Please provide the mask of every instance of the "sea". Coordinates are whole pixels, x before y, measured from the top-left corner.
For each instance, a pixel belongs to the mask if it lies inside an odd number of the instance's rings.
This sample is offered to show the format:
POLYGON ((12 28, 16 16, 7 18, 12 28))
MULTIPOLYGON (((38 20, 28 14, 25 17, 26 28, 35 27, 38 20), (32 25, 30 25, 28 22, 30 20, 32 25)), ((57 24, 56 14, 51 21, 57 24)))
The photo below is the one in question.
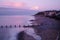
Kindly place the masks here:
POLYGON ((10 16, 6 15, 7 16, 3 15, 5 16, 0 16, 0 25, 28 25, 30 22, 30 20, 34 19, 33 16, 25 15, 8 15, 10 16))
POLYGON ((33 37, 37 40, 40 40, 42 38, 40 36, 36 35, 36 34, 33 28, 24 28, 23 25, 29 25, 30 24, 30 20, 34 19, 34 17, 33 16, 23 15, 15 15, 11 16, 0 16, 0 36, 0 40, 17 40, 17 37, 18 33, 22 32, 23 31, 24 31, 29 35, 33 37), (14 25, 17 25, 17 27, 15 29, 14 25), (9 27, 9 25, 12 25, 12 28, 9 27), (7 24, 8 27, 7 28, 5 27, 7 24), (20 26, 22 27, 18 27, 18 25, 22 25, 20 26), (2 25, 3 27, 2 29, 1 27, 2 25), (37 39, 37 37, 38 37, 38 38, 37 39))

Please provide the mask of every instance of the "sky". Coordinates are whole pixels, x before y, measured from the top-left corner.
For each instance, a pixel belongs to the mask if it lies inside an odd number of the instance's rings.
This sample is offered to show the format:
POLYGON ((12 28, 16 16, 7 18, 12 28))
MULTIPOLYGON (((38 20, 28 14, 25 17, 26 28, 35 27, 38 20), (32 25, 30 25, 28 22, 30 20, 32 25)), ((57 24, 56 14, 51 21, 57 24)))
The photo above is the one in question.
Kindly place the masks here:
MULTIPOLYGON (((60 0, 0 0, 0 7, 13 8, 23 9, 34 10, 44 11, 45 10, 60 10, 60 0)), ((13 20, 14 17, 9 17, 9 18, 7 17, 1 17, 0 15, 0 18, 3 18, 1 19, 0 20, 0 24, 13 24, 15 23, 20 24, 24 24, 22 23, 26 24, 28 20, 28 19, 33 18, 31 16, 27 16, 19 17, 20 16, 16 17, 18 19, 14 21, 13 20), (10 18, 11 20, 11 23, 8 19, 10 18), (27 17, 28 17, 28 18, 27 19, 27 17), (5 18, 5 19, 4 20, 4 18, 5 18), (4 21, 4 22, 3 23, 3 21, 4 21), (19 21, 20 21, 20 22, 19 23, 19 21), (8 23, 6 23, 6 22, 7 22, 8 23), (12 22, 13 22, 14 23, 12 23, 12 22)), ((1 14, 3 13, 4 15, 6 12, 7 11, 8 14, 9 11, 6 10, 5 12, 3 9, 2 12, 0 8, 1 14)), ((26 10, 27 14, 31 15, 28 13, 30 11, 27 12, 26 10)), ((22 11, 25 15, 26 13, 22 11)), ((20 13, 22 14, 21 11, 20 13)), ((13 12, 14 12, 14 11, 13 10, 13 12)), ((13 14, 13 13, 12 12, 12 14, 13 14)), ((34 13, 33 12, 33 14, 34 14, 34 13)))
POLYGON ((60 0, 0 0, 0 7, 6 7, 19 8, 23 9, 36 10, 55 10, 53 9, 58 10, 60 9, 60 5, 58 4, 60 4, 60 0))

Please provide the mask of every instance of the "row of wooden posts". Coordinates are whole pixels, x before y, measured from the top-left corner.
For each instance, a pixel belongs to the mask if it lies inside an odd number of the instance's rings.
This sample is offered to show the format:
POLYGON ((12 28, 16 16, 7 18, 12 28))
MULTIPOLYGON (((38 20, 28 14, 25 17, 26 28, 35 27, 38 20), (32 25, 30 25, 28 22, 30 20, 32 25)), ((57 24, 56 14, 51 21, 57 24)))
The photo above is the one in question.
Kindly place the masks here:
MULTIPOLYGON (((21 26, 22 25, 0 25, 0 28, 20 28, 21 26)), ((36 27, 40 25, 26 25, 28 26, 24 25, 22 26, 24 27, 36 27)))
POLYGON ((7 26, 9 25, 2 26, 4 25, 0 25, 0 28, 15 28, 19 27, 20 29, 21 25, 16 26, 18 25, 11 26, 13 25, 11 25, 7 26))

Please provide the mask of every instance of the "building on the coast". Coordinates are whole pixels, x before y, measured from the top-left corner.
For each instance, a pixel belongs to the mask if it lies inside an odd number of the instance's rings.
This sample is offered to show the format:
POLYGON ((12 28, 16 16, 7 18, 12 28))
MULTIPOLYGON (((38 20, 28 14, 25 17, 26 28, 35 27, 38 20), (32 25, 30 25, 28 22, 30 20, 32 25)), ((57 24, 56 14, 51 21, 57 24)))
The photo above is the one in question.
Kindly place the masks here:
POLYGON ((31 24, 33 24, 33 25, 40 25, 41 21, 44 18, 45 19, 45 18, 52 18, 52 19, 55 19, 57 17, 57 20, 58 20, 58 17, 60 19, 60 11, 56 11, 56 10, 50 10, 50 11, 42 11, 42 12, 39 12, 33 16, 36 18, 34 20, 29 20, 33 22, 31 24), (55 18, 54 17, 55 17, 55 18))
POLYGON ((58 40, 59 38, 58 34, 59 36, 60 34, 59 35, 60 29, 60 11, 52 10, 49 11, 45 11, 39 12, 33 16, 36 18, 34 20, 30 20, 32 23, 32 25, 38 25, 35 27, 37 30, 37 34, 41 36, 42 38, 42 40, 58 40))

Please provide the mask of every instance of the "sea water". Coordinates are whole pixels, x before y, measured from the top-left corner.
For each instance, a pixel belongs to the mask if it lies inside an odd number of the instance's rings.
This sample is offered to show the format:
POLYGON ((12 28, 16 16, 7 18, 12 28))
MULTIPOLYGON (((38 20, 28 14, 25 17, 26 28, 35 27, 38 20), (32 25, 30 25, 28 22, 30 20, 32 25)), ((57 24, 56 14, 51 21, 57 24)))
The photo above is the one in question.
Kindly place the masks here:
POLYGON ((17 40, 16 37, 17 39, 17 34, 22 31, 23 31, 27 34, 31 36, 32 36, 37 40, 37 36, 38 38, 40 40, 39 38, 41 38, 37 35, 36 34, 33 28, 24 28, 23 26, 19 27, 17 26, 19 25, 28 25, 29 24, 29 20, 34 18, 31 17, 33 16, 0 16, 0 26, 3 25, 3 28, 0 27, 0 40, 17 40), (12 25, 12 28, 9 28, 9 25, 12 25), (14 26, 14 25, 17 25, 16 29, 14 26), (7 28, 5 27, 7 24, 8 27, 7 28))

